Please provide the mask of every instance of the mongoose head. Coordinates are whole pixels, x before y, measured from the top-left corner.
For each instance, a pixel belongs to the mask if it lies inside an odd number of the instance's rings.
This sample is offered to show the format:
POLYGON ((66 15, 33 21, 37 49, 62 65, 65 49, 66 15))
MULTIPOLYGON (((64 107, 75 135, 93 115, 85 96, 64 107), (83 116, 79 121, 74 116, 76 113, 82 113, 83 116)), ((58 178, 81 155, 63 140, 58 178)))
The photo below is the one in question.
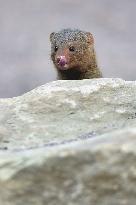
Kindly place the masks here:
POLYGON ((54 32, 50 34, 51 48, 51 57, 54 64, 56 68, 60 71, 62 71, 72 69, 76 69, 82 72, 83 72, 83 69, 89 65, 91 60, 90 54, 93 53, 93 46, 94 42, 92 34, 90 32, 86 32, 76 29, 64 29, 59 32, 56 33, 54 32))

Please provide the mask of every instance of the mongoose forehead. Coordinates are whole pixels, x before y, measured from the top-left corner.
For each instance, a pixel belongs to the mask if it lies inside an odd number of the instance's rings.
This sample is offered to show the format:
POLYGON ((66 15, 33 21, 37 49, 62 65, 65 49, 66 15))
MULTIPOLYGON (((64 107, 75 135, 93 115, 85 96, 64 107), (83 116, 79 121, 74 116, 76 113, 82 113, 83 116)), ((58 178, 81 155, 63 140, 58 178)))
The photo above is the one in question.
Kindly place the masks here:
POLYGON ((54 44, 54 42, 59 45, 65 44, 69 42, 78 41, 81 43, 81 42, 85 43, 87 39, 87 32, 82 31, 78 29, 64 29, 59 32, 55 33, 53 33, 51 35, 51 40, 54 44))

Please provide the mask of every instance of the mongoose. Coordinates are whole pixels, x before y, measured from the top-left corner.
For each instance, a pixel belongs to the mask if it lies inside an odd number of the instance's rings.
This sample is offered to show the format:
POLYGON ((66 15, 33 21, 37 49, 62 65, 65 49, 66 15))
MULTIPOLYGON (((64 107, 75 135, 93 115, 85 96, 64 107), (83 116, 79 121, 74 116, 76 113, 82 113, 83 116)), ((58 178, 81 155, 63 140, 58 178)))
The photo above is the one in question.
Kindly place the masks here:
POLYGON ((94 48, 94 40, 92 34, 89 32, 82 31, 78 29, 64 29, 59 32, 56 33, 54 32, 50 34, 51 48, 51 58, 57 70, 58 75, 58 79, 67 80, 77 80, 93 78, 98 78, 102 77, 101 71, 99 69, 97 65, 96 56, 94 48))

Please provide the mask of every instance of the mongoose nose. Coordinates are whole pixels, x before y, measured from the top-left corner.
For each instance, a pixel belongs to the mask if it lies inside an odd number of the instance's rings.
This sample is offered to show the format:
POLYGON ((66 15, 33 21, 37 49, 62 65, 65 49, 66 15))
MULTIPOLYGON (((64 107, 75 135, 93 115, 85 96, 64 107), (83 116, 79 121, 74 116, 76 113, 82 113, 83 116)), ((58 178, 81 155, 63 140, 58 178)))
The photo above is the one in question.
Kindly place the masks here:
POLYGON ((62 67, 64 67, 67 63, 66 57, 64 56, 58 56, 57 59, 58 66, 59 65, 62 67))

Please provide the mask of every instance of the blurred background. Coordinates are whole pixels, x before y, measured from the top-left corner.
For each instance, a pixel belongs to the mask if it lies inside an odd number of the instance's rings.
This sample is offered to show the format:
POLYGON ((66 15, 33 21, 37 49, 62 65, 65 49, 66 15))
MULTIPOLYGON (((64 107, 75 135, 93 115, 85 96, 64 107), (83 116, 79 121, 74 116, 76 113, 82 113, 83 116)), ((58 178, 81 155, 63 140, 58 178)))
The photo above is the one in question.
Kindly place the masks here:
POLYGON ((136 0, 120 0, 116 1, 110 0, 49 0, 0 0, 0 97, 11 97, 20 95, 38 86, 56 79, 56 73, 50 58, 50 49, 49 34, 54 31, 57 31, 63 28, 77 28, 92 32, 95 38, 95 44, 99 66, 102 70, 105 77, 119 77, 128 80, 136 80, 136 0))

